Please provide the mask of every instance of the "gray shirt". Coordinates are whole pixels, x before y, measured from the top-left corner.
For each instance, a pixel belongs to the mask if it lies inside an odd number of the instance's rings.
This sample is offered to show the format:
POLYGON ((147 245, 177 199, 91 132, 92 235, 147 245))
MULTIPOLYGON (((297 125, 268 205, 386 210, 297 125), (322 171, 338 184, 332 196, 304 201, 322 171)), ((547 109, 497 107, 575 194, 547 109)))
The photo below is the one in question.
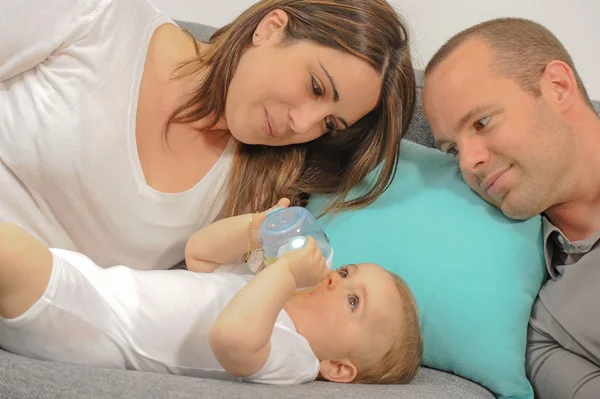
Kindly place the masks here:
POLYGON ((527 366, 528 375, 534 387, 537 399, 562 399, 566 398, 587 399, 600 399, 600 231, 582 241, 571 242, 548 220, 544 217, 544 234, 545 256, 549 277, 543 286, 533 307, 528 335, 527 366))

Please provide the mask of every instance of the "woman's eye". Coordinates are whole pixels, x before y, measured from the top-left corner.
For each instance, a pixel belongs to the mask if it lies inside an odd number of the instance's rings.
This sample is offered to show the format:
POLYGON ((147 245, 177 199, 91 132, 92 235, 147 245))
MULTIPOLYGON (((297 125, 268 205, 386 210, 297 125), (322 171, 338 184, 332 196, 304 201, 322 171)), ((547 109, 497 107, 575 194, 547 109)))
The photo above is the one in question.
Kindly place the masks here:
POLYGON ((330 118, 325 118, 326 127, 325 134, 328 134, 333 133, 336 129, 336 123, 330 118))
POLYGON ((350 307, 352 311, 355 311, 358 306, 359 300, 356 296, 348 296, 348 300, 350 307))
POLYGON ((341 268, 338 270, 338 274, 339 274, 341 278, 346 278, 348 275, 348 273, 346 269, 345 268, 341 268))
POLYGON ((474 126, 476 130, 480 130, 486 127, 489 122, 491 118, 490 116, 487 116, 475 122, 474 126))
POLYGON ((315 96, 319 97, 323 96, 323 91, 314 77, 311 77, 311 83, 313 92, 315 96))

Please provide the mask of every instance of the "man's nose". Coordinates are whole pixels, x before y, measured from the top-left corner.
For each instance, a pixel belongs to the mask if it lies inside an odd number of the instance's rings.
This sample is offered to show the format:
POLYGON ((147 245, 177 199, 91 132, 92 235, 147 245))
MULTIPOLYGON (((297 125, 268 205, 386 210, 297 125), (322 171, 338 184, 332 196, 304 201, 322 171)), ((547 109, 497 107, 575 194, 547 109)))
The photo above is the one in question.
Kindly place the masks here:
POLYGON ((489 152, 484 144, 482 139, 478 137, 469 137, 462 140, 460 144, 457 144, 459 152, 459 162, 461 171, 466 174, 477 174, 483 165, 487 164, 489 160, 489 152))

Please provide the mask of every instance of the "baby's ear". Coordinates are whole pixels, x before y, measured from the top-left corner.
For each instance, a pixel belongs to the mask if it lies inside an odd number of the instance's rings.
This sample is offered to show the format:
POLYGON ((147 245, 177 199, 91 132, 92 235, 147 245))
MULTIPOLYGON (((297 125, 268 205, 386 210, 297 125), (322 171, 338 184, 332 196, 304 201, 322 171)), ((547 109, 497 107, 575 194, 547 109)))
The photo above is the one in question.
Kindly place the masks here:
POLYGON ((323 378, 329 381, 341 383, 349 383, 354 381, 357 375, 357 367, 350 361, 346 359, 344 360, 324 360, 320 362, 320 373, 323 378))

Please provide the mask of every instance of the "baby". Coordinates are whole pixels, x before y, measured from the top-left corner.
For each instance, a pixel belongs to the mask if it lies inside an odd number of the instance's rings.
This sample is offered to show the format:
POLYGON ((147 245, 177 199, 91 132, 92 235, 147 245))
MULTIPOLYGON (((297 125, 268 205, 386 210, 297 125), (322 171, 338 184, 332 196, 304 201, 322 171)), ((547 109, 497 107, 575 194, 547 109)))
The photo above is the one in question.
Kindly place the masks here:
MULTIPOLYGON (((189 270, 137 271, 121 265, 103 269, 81 253, 49 248, 15 225, 0 223, 0 347, 21 355, 47 360, 109 368, 118 368, 272 384, 292 384, 321 379, 338 382, 407 383, 415 376, 422 356, 422 348, 417 308, 410 290, 400 278, 373 264, 348 265, 336 271, 329 271, 315 241, 310 239, 305 247, 285 254, 255 276, 224 273, 209 273, 222 264, 232 263, 250 249, 258 247, 258 227, 265 217, 265 212, 255 215, 243 215, 220 220, 195 233, 186 246, 186 259, 189 270), (296 294, 296 288, 317 286, 311 293, 296 294)), ((288 206, 285 199, 279 206, 288 206)))

